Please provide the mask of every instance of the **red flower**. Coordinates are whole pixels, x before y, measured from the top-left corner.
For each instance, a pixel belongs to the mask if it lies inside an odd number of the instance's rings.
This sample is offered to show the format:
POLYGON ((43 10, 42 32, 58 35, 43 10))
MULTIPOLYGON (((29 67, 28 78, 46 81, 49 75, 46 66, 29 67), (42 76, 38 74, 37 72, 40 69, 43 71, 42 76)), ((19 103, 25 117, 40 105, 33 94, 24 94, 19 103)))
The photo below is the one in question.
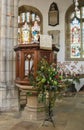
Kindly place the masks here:
POLYGON ((54 77, 57 79, 60 77, 57 75, 54 77))

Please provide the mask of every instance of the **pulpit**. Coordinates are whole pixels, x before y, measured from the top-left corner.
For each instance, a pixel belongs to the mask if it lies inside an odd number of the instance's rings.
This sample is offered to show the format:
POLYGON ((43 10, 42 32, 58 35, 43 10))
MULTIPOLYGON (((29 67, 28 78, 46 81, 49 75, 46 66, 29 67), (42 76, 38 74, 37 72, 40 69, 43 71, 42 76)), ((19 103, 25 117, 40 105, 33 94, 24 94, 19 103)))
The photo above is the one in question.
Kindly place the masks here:
MULTIPOLYGON (((26 118, 30 120, 36 120, 42 118, 44 118, 44 109, 43 105, 38 103, 36 91, 34 91, 32 85, 31 87, 30 82, 28 77, 30 74, 34 74, 32 75, 36 76, 36 73, 38 65, 39 60, 40 60, 45 57, 49 63, 53 63, 52 62, 56 63, 57 59, 57 53, 55 53, 59 51, 59 49, 54 45, 52 45, 52 50, 44 49, 40 48, 40 43, 32 43, 28 44, 19 44, 14 47, 14 51, 16 52, 16 77, 15 81, 16 85, 18 88, 18 90, 22 91, 25 90, 26 92, 31 91, 32 93, 32 94, 28 99, 26 103, 26 108, 25 106, 23 114, 25 117, 26 118)), ((20 100, 20 95, 19 98, 20 100)))
POLYGON ((15 53, 16 51, 16 77, 15 82, 19 84, 28 85, 29 85, 29 81, 28 76, 31 72, 35 77, 36 75, 36 73, 38 62, 41 58, 46 57, 46 59, 47 59, 49 63, 54 63, 52 62, 56 63, 57 54, 54 52, 58 52, 60 50, 53 45, 52 48, 52 50, 42 49, 40 49, 40 47, 39 43, 33 43, 31 44, 22 44, 16 45, 14 48, 15 53))

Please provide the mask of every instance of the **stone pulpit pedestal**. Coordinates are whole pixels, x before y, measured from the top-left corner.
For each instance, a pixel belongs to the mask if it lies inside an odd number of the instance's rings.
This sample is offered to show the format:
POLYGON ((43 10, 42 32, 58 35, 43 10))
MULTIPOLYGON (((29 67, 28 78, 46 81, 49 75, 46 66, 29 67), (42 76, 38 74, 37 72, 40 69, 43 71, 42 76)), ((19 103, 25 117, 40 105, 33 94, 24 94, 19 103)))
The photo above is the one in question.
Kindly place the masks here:
POLYGON ((35 120, 33 121, 38 120, 44 120, 45 118, 45 107, 43 103, 39 103, 38 100, 38 91, 32 86, 28 86, 24 85, 16 84, 17 87, 24 90, 28 93, 30 94, 27 94, 27 102, 26 107, 25 107, 23 112, 22 113, 22 118, 26 119, 24 120, 30 120, 32 121, 35 120))

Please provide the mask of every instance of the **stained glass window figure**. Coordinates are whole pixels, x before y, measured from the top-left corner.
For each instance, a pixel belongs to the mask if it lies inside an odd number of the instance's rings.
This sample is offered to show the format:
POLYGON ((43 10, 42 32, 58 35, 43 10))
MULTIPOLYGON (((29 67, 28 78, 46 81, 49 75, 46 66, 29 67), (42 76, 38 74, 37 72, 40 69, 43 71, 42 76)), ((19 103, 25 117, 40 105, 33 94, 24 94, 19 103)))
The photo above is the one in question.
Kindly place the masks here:
POLYGON ((25 44, 29 43, 30 41, 30 37, 31 39, 30 34, 30 29, 29 25, 25 22, 25 23, 22 28, 21 30, 23 31, 21 31, 22 35, 22 43, 25 44))
POLYGON ((71 41, 71 56, 72 58, 76 58, 80 57, 80 20, 76 17, 75 16, 71 22, 70 27, 71 25, 70 30, 71 28, 70 32, 71 31, 70 35, 71 34, 70 36, 71 38, 70 37, 71 41))
POLYGON ((32 41, 37 42, 39 41, 40 33, 40 27, 37 20, 33 23, 35 24, 32 26, 32 41))

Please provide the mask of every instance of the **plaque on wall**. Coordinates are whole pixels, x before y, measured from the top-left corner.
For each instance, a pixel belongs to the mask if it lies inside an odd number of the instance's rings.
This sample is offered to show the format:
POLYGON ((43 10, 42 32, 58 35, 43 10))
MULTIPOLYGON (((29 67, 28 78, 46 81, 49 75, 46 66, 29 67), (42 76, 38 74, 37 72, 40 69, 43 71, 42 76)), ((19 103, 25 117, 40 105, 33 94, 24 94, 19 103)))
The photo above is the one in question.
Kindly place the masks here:
POLYGON ((50 6, 48 14, 48 24, 52 26, 57 26, 55 25, 59 24, 59 11, 56 3, 53 2, 50 6))

